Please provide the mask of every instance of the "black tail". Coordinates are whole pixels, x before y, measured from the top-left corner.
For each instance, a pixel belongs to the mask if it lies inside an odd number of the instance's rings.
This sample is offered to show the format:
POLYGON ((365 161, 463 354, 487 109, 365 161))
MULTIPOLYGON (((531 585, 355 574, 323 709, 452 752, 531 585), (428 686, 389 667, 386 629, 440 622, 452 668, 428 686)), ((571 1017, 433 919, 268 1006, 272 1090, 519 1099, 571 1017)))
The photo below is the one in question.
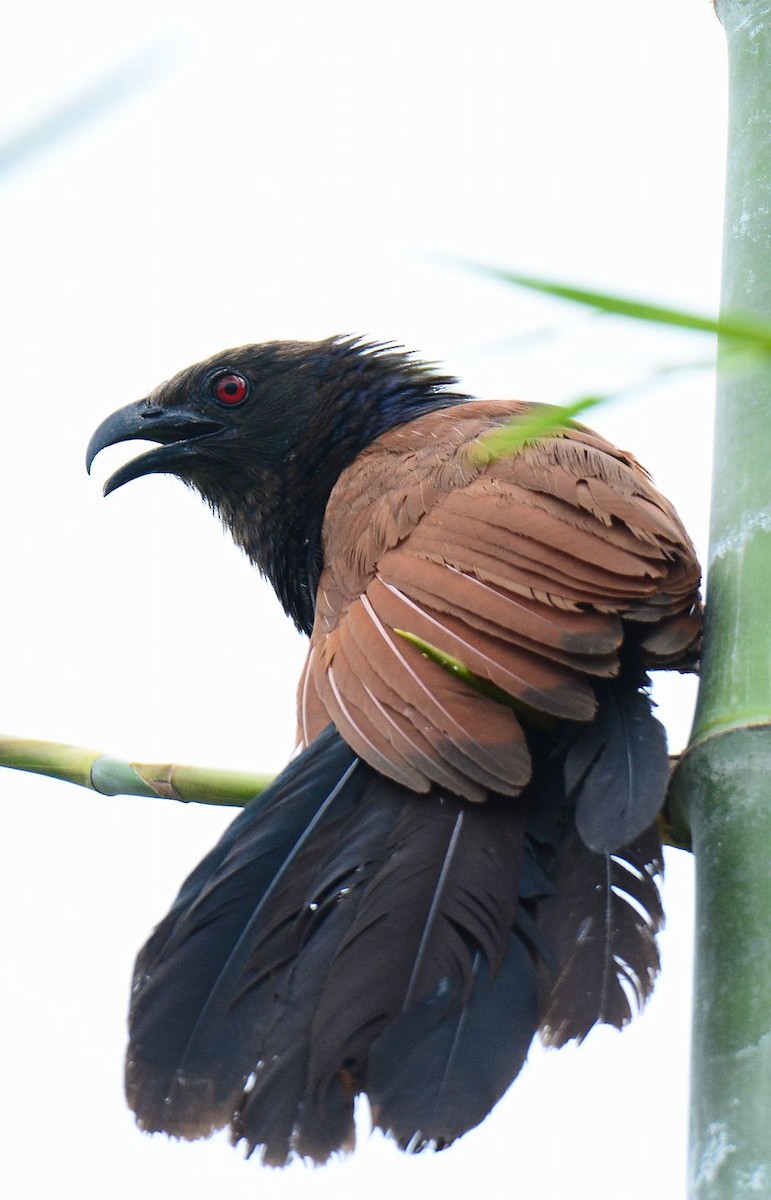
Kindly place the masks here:
MULTIPOLYGON (((629 991, 641 1002, 650 990, 658 965, 654 935, 662 916, 653 876, 660 868, 660 842, 651 830, 625 850, 589 851, 576 833, 572 809, 591 802, 592 771, 582 767, 578 801, 565 795, 566 752, 539 755, 528 803, 493 796, 483 805, 461 801, 439 788, 421 797, 373 772, 330 727, 239 817, 184 885, 172 909, 138 956, 132 996, 126 1094, 142 1128, 195 1139, 226 1125, 271 1164, 282 1165, 293 1151, 318 1161, 353 1145, 353 1100, 366 1092, 375 1122, 407 1149, 446 1145, 483 1119, 518 1074, 537 1029, 554 1044, 582 1037, 597 1020, 623 1025, 630 1016, 629 991)), ((573 764, 600 761, 605 743, 585 753, 573 748, 573 764)))

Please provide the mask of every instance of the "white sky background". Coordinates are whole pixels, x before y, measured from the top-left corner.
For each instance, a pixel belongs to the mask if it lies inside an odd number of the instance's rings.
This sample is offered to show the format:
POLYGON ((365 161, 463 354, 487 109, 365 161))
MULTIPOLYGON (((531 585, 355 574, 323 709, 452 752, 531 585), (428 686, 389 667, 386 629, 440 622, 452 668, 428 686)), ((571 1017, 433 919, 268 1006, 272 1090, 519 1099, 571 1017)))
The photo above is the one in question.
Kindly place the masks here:
MULTIPOLYGON (((401 342, 450 367, 478 394, 560 401, 630 382, 658 367, 709 356, 712 347, 699 339, 597 319, 454 269, 441 256, 459 256, 707 311, 717 309, 725 113, 722 33, 707 0, 392 3, 182 3, 136 0, 130 5, 44 0, 14 7, 0 43, 0 142, 5 142, 140 49, 153 50, 148 86, 0 179, 0 293, 2 308, 3 699, 0 726, 12 733, 89 744, 118 756, 279 770, 293 749, 294 689, 304 648, 272 597, 197 500, 171 478, 140 479, 103 502, 99 484, 127 455, 125 446, 102 456, 90 481, 82 469, 85 444, 97 422, 179 368, 231 344, 355 331, 401 342)), ((669 854, 663 978, 646 1015, 623 1034, 596 1030, 581 1049, 533 1053, 520 1079, 485 1124, 444 1154, 405 1158, 379 1138, 364 1139, 354 1159, 320 1170, 269 1172, 218 1141, 190 1146, 140 1136, 122 1100, 125 1005, 134 953, 231 813, 158 801, 101 798, 54 781, 0 771, 4 842, 0 903, 5 927, 1 986, 3 1194, 27 1199, 53 1195, 301 1198, 465 1195, 532 1200, 674 1198, 684 1194, 692 869, 685 854, 669 854)), ((640 457, 676 504, 705 557, 713 379, 704 373, 677 376, 592 416, 595 426, 640 457)), ((694 688, 679 678, 658 693, 675 749, 687 736, 694 688)))

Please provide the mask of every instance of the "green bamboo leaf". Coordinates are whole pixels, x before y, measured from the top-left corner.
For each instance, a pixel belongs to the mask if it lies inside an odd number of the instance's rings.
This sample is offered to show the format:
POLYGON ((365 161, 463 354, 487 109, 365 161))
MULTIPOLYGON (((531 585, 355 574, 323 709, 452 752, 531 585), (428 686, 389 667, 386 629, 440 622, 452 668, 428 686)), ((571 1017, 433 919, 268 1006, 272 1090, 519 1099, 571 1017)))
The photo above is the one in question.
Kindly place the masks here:
POLYGON ((553 730, 557 726, 553 719, 528 705, 488 680, 472 672, 461 660, 408 631, 394 628, 395 633, 417 648, 425 657, 436 663, 445 670, 461 679, 480 693, 508 706, 527 723, 544 730, 553 730))
POLYGON ((45 153, 115 107, 138 94, 168 70, 171 61, 170 46, 164 42, 149 44, 114 66, 110 71, 67 98, 37 121, 18 130, 0 145, 0 176, 27 164, 28 160, 45 153))
POLYGON ((561 282, 519 273, 481 264, 465 264, 492 278, 606 313, 662 325, 718 335, 723 338, 753 346, 767 355, 771 353, 771 322, 750 314, 734 312, 715 318, 685 310, 658 305, 592 289, 580 288, 561 282))
POLYGON ((586 396, 566 405, 537 407, 518 417, 483 434, 470 448, 470 456, 476 463, 487 463, 518 452, 525 446, 541 438, 555 435, 572 425, 572 419, 580 413, 608 400, 611 396, 586 396))

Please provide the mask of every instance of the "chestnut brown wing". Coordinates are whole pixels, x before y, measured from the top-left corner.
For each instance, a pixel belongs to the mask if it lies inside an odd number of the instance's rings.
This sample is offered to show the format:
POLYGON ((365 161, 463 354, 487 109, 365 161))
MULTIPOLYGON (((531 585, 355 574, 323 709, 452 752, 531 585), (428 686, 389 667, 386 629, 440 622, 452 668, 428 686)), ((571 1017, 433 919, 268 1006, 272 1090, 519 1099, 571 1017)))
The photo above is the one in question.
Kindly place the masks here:
POLYGON ((676 665, 685 659, 698 636, 698 563, 679 518, 634 459, 578 426, 486 465, 477 452, 481 434, 527 409, 517 402, 472 402, 426 416, 381 437, 342 475, 330 499, 324 525, 325 566, 318 589, 316 619, 299 698, 301 735, 307 743, 331 720, 351 746, 376 769, 420 792, 439 782, 467 799, 483 799, 488 789, 516 795, 530 778, 530 759, 519 719, 523 705, 552 720, 591 721, 597 707, 591 678, 612 678, 618 671, 621 646, 633 637, 648 665, 676 665), (424 656, 405 632, 454 658, 489 687, 513 698, 514 705, 503 703, 424 656))

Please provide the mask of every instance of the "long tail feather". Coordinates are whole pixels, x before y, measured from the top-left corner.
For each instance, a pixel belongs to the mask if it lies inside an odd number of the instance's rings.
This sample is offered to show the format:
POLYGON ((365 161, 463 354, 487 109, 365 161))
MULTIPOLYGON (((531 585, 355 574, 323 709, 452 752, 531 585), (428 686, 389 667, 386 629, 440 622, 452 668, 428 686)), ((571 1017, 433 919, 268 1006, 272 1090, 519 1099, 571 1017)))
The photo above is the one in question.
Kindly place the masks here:
POLYGON ((620 679, 596 684, 599 703, 597 716, 589 725, 582 727, 567 751, 565 766, 566 787, 575 795, 575 823, 586 846, 600 853, 607 853, 629 843, 651 825, 663 803, 669 779, 669 763, 665 731, 652 714, 650 698, 640 689, 634 676, 625 673, 620 679))
POLYGON ((519 873, 524 835, 524 808, 501 796, 476 806, 436 789, 429 797, 418 797, 359 762, 335 732, 327 731, 236 822, 184 886, 174 906, 139 956, 133 994, 126 1091, 142 1127, 195 1138, 230 1123, 235 1137, 264 1148, 265 1161, 282 1164, 293 1151, 323 1161, 333 1151, 353 1145, 353 1097, 369 1092, 381 1122, 403 1142, 445 1144, 481 1119, 518 1072, 536 1027, 536 955, 518 927, 519 873))
POLYGON ((217 845, 184 884, 173 907, 138 956, 133 982, 126 1076, 127 1097, 142 1127, 190 1138, 205 1136, 229 1121, 243 1082, 253 1069, 263 1015, 247 993, 244 1004, 231 1004, 243 986, 241 976, 253 947, 245 936, 267 893, 297 855, 304 838, 329 815, 330 800, 341 806, 352 801, 354 786, 350 772, 358 760, 339 738, 326 734, 317 740, 313 755, 301 756, 282 773, 281 786, 272 788, 242 812, 217 845))
POLYGON ((547 1045, 560 1046, 572 1038, 582 1041, 596 1022, 622 1028, 633 1017, 632 999, 640 1009, 651 992, 660 966, 655 936, 663 924, 663 912, 655 878, 663 872, 660 838, 653 826, 632 843, 611 855, 591 852, 573 829, 558 852, 553 874, 555 891, 542 904, 538 923, 556 959, 557 972, 544 972, 540 1035, 547 1045))
POLYGON ((622 1026, 651 990, 658 967, 655 934, 663 919, 654 877, 660 869, 660 845, 653 829, 617 850, 619 834, 648 810, 635 758, 648 743, 638 727, 651 718, 646 697, 617 688, 600 701, 610 712, 597 736, 581 731, 567 747, 555 747, 547 731, 532 732, 533 780, 519 799, 490 794, 484 804, 467 803, 438 786, 419 796, 365 765, 329 726, 235 822, 191 876, 138 958, 132 996, 126 1082, 128 1098, 143 1128, 195 1139, 224 1126, 274 1166, 296 1154, 321 1162, 354 1144, 353 1104, 357 1093, 368 1094, 375 1122, 407 1149, 446 1145, 482 1120, 519 1072, 537 1028, 549 1045, 582 1038, 597 1021, 622 1026), (612 849, 591 850, 575 822, 595 822, 594 804, 610 813, 612 849), (639 742, 623 768, 623 738, 630 729, 639 742), (609 773, 622 798, 604 795, 599 784, 609 773))
POLYGON ((533 959, 519 935, 512 933, 500 968, 494 973, 480 951, 474 958, 471 988, 460 1006, 439 990, 419 1003, 380 1035, 371 1049, 368 1089, 376 1125, 394 1136, 402 1148, 416 1150, 430 1144, 440 1149, 483 1120, 514 1080, 524 1062, 537 1024, 536 974, 533 959))

